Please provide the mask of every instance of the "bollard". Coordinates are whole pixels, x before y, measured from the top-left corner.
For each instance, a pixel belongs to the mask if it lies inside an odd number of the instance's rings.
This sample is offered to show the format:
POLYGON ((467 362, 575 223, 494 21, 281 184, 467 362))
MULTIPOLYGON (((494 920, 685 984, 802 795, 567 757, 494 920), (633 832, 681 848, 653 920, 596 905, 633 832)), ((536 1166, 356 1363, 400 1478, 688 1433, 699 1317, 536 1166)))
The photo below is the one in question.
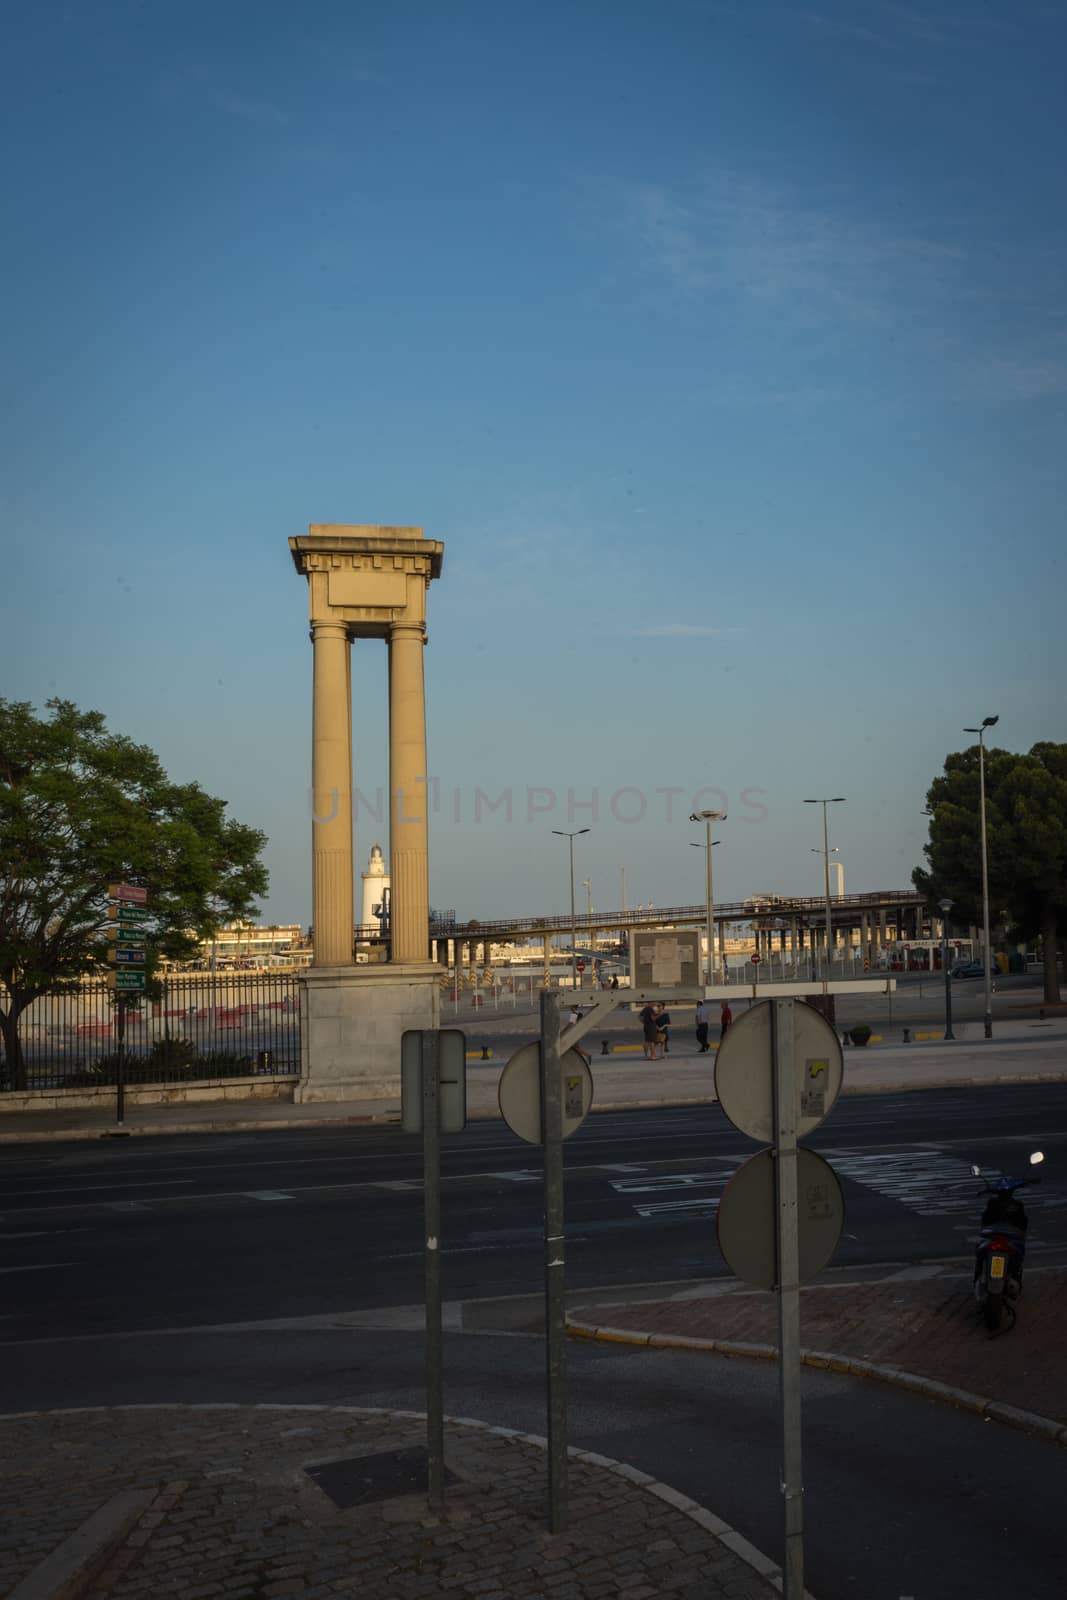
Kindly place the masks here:
POLYGON ((257 1073, 270 1073, 272 1069, 272 1053, 267 1050, 262 1050, 257 1053, 256 1062, 256 1067, 257 1073))
POLYGON ((610 1042, 605 1039, 602 1042, 601 1055, 604 1056, 612 1053, 612 1048, 610 1042))
POLYGON ((483 1044, 481 1047, 482 1054, 480 1059, 484 1061, 491 1059, 491 1049, 487 1044, 483 1044))
POLYGON ((903 1030, 903 1043, 907 1044, 911 1042, 910 1036, 911 1030, 906 1026, 903 1030))
POLYGON ((1039 1020, 1043 1021, 1047 1019, 1046 1018, 1045 1008, 1041 1007, 1039 1010, 1039 1020))

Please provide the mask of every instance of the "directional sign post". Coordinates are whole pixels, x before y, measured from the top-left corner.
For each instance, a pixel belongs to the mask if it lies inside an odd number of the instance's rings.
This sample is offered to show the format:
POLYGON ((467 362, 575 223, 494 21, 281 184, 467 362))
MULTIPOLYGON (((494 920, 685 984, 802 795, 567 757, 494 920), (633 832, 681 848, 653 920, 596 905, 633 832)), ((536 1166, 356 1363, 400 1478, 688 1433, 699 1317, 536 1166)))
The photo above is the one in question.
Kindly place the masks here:
POLYGON ((755 1004, 728 1032, 716 1060, 716 1093, 725 1114, 742 1131, 755 1138, 773 1137, 773 1146, 746 1163, 724 1191, 719 1213, 719 1240, 724 1256, 740 1277, 777 1289, 783 1454, 781 1476, 784 1515, 783 1600, 804 1600, 801 1439, 799 1290, 801 1281, 826 1264, 840 1235, 843 1218, 840 1190, 830 1166, 798 1144, 798 1136, 820 1125, 840 1091, 843 1064, 836 1032, 813 1008, 788 998, 755 1004))
POLYGON ((563 1124, 559 1016, 555 997, 550 992, 541 995, 540 1083, 541 1119, 544 1159, 544 1237, 549 1523, 551 1533, 563 1532, 567 1527, 568 1509, 567 1398, 566 1393, 564 1194, 562 1152, 563 1124))
POLYGON ((401 1040, 402 1126, 405 1132, 421 1132, 423 1140, 425 1356, 428 1482, 428 1503, 438 1511, 445 1506, 445 1481, 443 1414, 443 1337, 441 1279, 441 1213, 440 1142, 442 1133, 462 1131, 466 1121, 466 1036, 461 1030, 405 1030, 401 1040))

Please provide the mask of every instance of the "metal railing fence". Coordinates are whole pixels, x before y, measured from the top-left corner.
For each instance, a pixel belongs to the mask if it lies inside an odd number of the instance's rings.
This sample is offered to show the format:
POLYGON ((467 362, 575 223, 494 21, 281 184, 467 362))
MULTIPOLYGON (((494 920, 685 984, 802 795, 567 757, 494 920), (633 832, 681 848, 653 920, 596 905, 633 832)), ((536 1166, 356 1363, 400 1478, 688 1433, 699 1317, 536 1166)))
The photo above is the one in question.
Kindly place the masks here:
MULTIPOLYGON (((269 971, 170 976, 164 980, 160 999, 127 1003, 124 1040, 124 1076, 127 1083, 171 1083, 255 1074, 277 1076, 300 1072, 300 1019, 298 981, 294 974, 269 971)), ((89 1087, 115 1083, 118 1045, 118 1012, 114 993, 104 982, 94 980, 39 998, 21 1014, 19 1033, 26 1089, 89 1087)), ((19 1087, 13 1061, 0 1056, 0 1091, 19 1087)), ((0 988, 0 1007, 7 1009, 7 994, 0 988)))

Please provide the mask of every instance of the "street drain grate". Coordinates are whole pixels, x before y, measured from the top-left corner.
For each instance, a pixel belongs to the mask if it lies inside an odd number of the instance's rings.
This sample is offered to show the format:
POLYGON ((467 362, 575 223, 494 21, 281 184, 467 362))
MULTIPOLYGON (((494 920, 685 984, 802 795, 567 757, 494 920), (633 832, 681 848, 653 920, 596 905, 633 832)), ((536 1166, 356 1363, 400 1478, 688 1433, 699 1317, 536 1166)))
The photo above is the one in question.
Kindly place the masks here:
MULTIPOLYGON (((413 1493, 426 1493, 428 1489, 428 1454, 425 1447, 411 1447, 382 1453, 333 1461, 306 1468, 306 1473, 340 1510, 374 1503, 413 1493)), ((445 1466, 444 1483, 456 1483, 456 1476, 445 1466)))

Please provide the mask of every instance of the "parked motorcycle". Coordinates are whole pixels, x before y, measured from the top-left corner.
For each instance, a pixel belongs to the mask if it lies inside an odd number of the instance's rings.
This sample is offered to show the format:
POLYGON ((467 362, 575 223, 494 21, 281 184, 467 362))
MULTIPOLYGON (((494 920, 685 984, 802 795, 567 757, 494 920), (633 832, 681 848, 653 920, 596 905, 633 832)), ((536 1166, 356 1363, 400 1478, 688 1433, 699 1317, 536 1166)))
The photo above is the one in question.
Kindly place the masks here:
MULTIPOLYGON (((1040 1175, 986 1178, 980 1193, 988 1197, 982 1216, 975 1261, 974 1292, 986 1327, 992 1334, 999 1329, 1006 1310, 1010 1318, 1009 1326, 1014 1325, 1015 1317, 1014 1301, 1021 1295, 1023 1266, 1028 1221, 1023 1203, 1016 1196, 1016 1191, 1025 1185, 1040 1181, 1040 1175)), ((1032 1168, 1044 1161, 1043 1153, 1035 1150, 1028 1159, 1032 1168)), ((975 1177, 985 1177, 979 1166, 973 1165, 971 1170, 975 1177)))

